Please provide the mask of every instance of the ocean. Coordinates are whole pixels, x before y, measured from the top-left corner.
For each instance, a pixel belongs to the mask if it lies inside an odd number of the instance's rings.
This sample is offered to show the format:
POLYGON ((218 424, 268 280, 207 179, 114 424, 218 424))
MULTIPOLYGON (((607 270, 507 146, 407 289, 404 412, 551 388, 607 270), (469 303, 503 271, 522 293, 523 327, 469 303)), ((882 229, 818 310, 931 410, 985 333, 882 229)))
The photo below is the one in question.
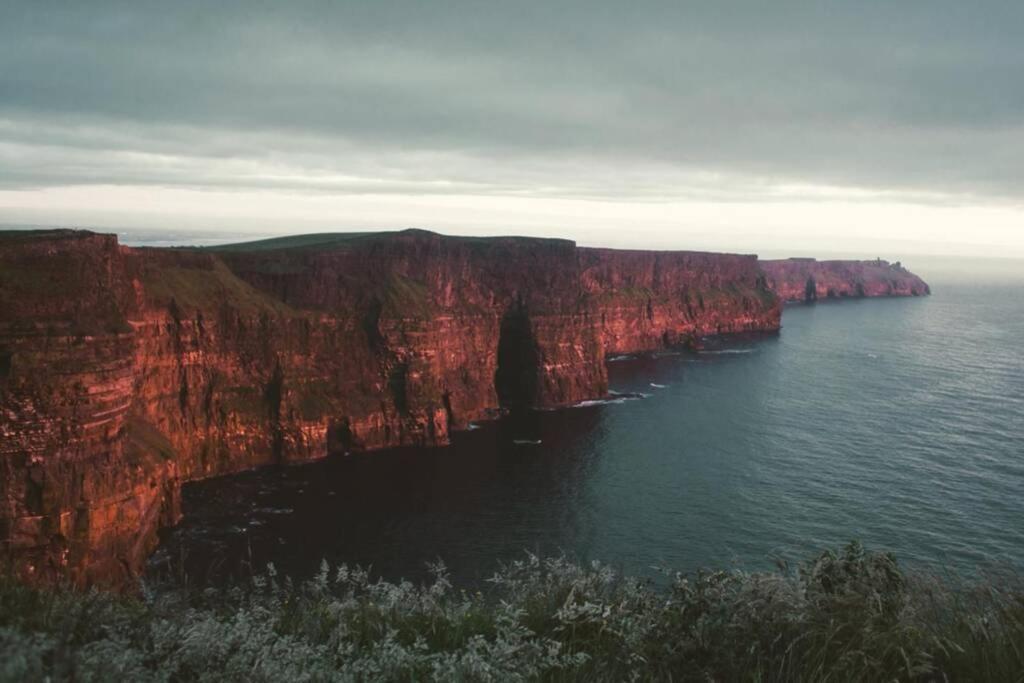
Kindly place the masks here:
POLYGON ((859 538, 871 549, 891 550, 907 565, 966 575, 998 567, 1024 570, 1024 269, 1006 265, 996 274, 937 261, 934 266, 907 264, 931 283, 933 295, 927 298, 852 300, 786 307, 780 334, 711 340, 703 352, 669 352, 614 358, 608 363, 612 390, 625 396, 566 409, 520 414, 457 434, 449 448, 395 450, 340 456, 301 466, 273 467, 186 485, 183 523, 165 534, 151 565, 157 574, 172 565, 195 581, 219 581, 273 564, 279 572, 302 578, 315 572, 323 561, 363 565, 384 578, 424 579, 428 562, 443 560, 456 581, 470 585, 484 581, 502 563, 533 553, 601 561, 623 571, 657 580, 665 569, 689 572, 702 568, 768 569, 859 538))

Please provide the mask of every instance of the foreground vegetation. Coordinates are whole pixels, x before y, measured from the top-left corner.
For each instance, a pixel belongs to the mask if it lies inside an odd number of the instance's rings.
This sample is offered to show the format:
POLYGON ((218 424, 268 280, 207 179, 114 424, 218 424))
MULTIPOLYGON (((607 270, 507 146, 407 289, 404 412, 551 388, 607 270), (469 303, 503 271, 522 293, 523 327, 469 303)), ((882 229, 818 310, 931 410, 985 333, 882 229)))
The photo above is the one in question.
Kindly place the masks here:
POLYGON ((762 574, 725 571, 673 576, 667 589, 622 577, 603 565, 580 567, 562 559, 542 560, 531 556, 500 571, 484 594, 455 591, 441 566, 428 586, 371 581, 364 571, 324 566, 317 577, 298 586, 275 576, 272 568, 248 587, 225 590, 162 590, 133 598, 59 590, 39 591, 8 582, 0 583, 0 677, 4 680, 401 680, 699 680, 748 681, 947 680, 1024 681, 1024 585, 1014 578, 950 589, 937 579, 904 573, 890 554, 868 553, 857 543, 836 552, 827 552, 793 570, 762 574))

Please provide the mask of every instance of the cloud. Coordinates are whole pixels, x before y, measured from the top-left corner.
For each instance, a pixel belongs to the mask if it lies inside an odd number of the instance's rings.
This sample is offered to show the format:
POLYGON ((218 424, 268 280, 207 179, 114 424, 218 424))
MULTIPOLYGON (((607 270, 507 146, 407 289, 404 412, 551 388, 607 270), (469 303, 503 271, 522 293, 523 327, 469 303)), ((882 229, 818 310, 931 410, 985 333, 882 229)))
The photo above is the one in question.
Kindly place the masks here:
POLYGON ((13 0, 0 11, 0 188, 11 190, 93 184, 352 194, 438 194, 597 198, 650 202, 692 198, 730 201, 769 200, 805 188, 809 202, 829 193, 874 197, 898 194, 908 201, 1018 203, 1024 198, 1024 45, 1018 36, 1024 13, 1020 3, 909 2, 639 3, 604 2, 514 3, 444 2, 130 2, 44 3, 13 0))

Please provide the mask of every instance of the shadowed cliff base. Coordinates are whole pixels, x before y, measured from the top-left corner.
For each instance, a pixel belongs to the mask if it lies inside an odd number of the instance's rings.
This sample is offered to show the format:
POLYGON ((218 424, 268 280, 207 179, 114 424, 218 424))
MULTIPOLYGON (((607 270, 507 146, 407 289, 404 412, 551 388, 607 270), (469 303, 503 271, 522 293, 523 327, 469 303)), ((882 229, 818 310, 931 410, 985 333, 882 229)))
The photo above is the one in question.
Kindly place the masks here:
MULTIPOLYGON (((265 464, 319 459, 330 452, 447 444, 452 430, 495 415, 503 406, 556 407, 606 396, 608 387, 605 359, 610 354, 655 350, 707 335, 779 330, 781 308, 754 255, 585 249, 565 240, 448 237, 424 231, 301 236, 207 249, 123 248, 112 235, 62 230, 0 234, 0 404, 2 411, 0 540, 3 558, 28 580, 70 579, 77 584, 131 585, 156 541, 156 529, 180 517, 176 494, 181 482, 235 472, 265 464)), ((866 295, 897 292, 870 286, 866 295)))
POLYGON ((495 374, 495 386, 500 406, 509 409, 524 409, 536 405, 539 388, 538 376, 541 372, 539 354, 527 312, 517 306, 508 311, 502 318, 497 353, 497 368, 495 374))

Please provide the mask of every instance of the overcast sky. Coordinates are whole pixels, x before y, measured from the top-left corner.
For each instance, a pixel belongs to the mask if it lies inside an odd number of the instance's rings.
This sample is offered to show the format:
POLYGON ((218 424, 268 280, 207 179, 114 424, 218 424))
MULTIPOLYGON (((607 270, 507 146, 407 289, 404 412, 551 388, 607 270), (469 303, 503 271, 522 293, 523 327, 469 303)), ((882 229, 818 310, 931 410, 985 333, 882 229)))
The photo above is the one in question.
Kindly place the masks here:
POLYGON ((587 244, 766 251, 933 252, 1024 256, 1024 3, 944 1, 749 2, 385 2, 54 2, 4 0, 0 2, 0 222, 175 229, 223 229, 245 234, 420 227, 455 233, 563 235, 587 244))

